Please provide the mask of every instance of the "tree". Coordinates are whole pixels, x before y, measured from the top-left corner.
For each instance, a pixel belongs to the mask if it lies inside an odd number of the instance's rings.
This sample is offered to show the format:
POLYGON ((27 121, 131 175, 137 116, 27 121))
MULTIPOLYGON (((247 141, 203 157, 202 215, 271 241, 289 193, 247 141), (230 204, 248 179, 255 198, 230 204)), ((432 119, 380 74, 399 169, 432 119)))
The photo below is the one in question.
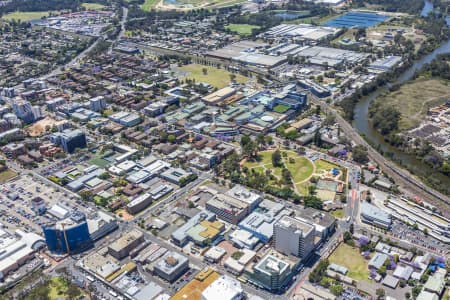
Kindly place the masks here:
POLYGON ((383 288, 380 288, 376 289, 377 300, 378 299, 382 299, 385 295, 385 290, 383 288))
POLYGON ((207 68, 202 68, 202 71, 203 75, 207 75, 208 71, 207 68))
POLYGON ((84 191, 80 191, 79 194, 84 201, 89 201, 91 200, 93 195, 91 191, 89 190, 82 190, 84 191))
POLYGON ((383 266, 379 268, 378 273, 383 276, 387 275, 386 274, 387 269, 386 266, 383 265, 383 266))
POLYGON ((286 168, 283 168, 282 171, 282 178, 285 184, 289 184, 292 183, 292 175, 290 171, 286 168))
POLYGON ((272 165, 275 167, 281 167, 283 165, 282 160, 281 152, 278 149, 272 153, 272 165))
POLYGON ((318 209, 322 209, 323 208, 323 204, 321 200, 318 197, 309 195, 304 197, 304 206, 306 207, 310 207, 318 209))
POLYGON ((336 285, 331 286, 330 291, 334 294, 332 295, 339 296, 343 293, 343 290, 344 292, 343 286, 339 284, 334 284, 336 285))
POLYGON ((358 145, 353 148, 353 160, 358 163, 362 164, 366 164, 369 161, 368 156, 367 148, 361 145, 358 145))
POLYGON ((229 75, 230 79, 231 82, 235 82, 236 78, 236 75, 232 73, 229 75))
POLYGON ((354 231, 354 224, 352 224, 354 223, 350 224, 349 229, 350 233, 352 233, 353 235, 354 231))
POLYGON ((405 295, 405 299, 410 299, 411 295, 410 292, 406 292, 405 295))

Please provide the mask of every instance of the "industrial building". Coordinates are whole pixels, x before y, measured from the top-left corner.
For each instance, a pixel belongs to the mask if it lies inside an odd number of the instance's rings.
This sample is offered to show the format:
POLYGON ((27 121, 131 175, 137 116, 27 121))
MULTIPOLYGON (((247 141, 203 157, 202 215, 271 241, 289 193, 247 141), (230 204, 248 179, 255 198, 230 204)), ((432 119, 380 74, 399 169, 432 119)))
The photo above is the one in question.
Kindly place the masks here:
POLYGON ((318 41, 326 38, 335 36, 340 30, 339 28, 321 26, 317 26, 310 24, 281 24, 274 27, 263 33, 263 37, 271 39, 280 38, 286 38, 298 41, 318 41))
POLYGON ((274 246, 276 250, 286 255, 293 255, 302 259, 308 258, 314 248, 314 227, 306 222, 287 216, 284 216, 274 224, 274 246))
POLYGON ((71 212, 69 217, 53 224, 43 226, 43 230, 48 250, 53 253, 58 254, 69 254, 81 252, 87 249, 93 245, 85 215, 78 211, 71 212))
POLYGON ((179 278, 179 277, 189 269, 189 260, 185 257, 175 252, 168 252, 155 264, 154 268, 154 272, 160 277, 170 282, 172 282, 179 278))
POLYGON ((304 58, 308 60, 310 64, 325 66, 334 67, 351 64, 352 65, 360 63, 369 58, 369 54, 346 50, 334 48, 317 46, 311 46, 313 47, 308 47, 297 53, 297 55, 304 58))

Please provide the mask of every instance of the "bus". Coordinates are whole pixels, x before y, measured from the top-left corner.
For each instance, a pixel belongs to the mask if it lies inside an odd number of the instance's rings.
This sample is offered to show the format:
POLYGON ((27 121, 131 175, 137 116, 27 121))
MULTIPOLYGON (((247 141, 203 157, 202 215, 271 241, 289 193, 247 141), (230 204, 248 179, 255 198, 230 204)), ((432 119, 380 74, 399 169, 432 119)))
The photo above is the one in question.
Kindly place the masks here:
POLYGON ((87 279, 91 282, 94 282, 95 281, 94 277, 93 277, 89 275, 87 275, 86 278, 87 279))
POLYGON ((115 291, 111 290, 109 290, 109 294, 113 296, 113 297, 117 297, 118 295, 115 291))

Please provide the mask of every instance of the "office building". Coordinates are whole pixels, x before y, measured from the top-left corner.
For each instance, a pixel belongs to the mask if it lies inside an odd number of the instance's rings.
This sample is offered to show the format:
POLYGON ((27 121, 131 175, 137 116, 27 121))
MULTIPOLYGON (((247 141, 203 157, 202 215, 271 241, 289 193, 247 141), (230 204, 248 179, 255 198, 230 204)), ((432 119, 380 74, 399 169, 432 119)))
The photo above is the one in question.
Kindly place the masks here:
POLYGON ((76 148, 82 148, 86 147, 86 137, 84 133, 80 130, 77 129, 73 130, 67 129, 62 132, 53 133, 50 137, 50 141, 55 144, 61 147, 63 151, 69 153, 73 153, 76 148))
POLYGON ((14 100, 12 107, 15 115, 24 122, 28 124, 34 122, 35 120, 33 113, 33 107, 30 102, 20 99, 16 100, 14 100))
POLYGON ((143 233, 137 230, 133 230, 128 232, 119 238, 109 245, 108 250, 109 254, 115 258, 120 260, 127 256, 131 250, 135 248, 144 241, 144 237, 143 233))
POLYGON ((106 101, 104 97, 103 96, 99 96, 97 97, 91 98, 89 101, 90 106, 90 110, 95 111, 93 112, 98 112, 103 110, 106 109, 106 101))
POLYGON ((214 213, 204 210, 203 210, 196 215, 190 219, 171 234, 171 237, 174 243, 180 247, 184 245, 188 242, 189 238, 188 231, 193 227, 201 222, 205 220, 208 221, 213 221, 216 219, 216 215, 214 213))
POLYGON ((244 292, 239 281, 226 275, 222 275, 208 286, 202 293, 201 300, 239 300, 244 299, 244 292))
POLYGON ((50 225, 44 225, 43 230, 47 246, 49 251, 56 254, 68 254, 77 253, 85 250, 92 246, 92 242, 88 228, 85 215, 80 212, 72 212, 69 217, 50 225))
POLYGON ((118 228, 117 219, 99 210, 96 214, 87 218, 87 223, 90 236, 93 241, 96 241, 100 239, 118 228))
POLYGON ((306 258, 310 255, 314 248, 314 227, 307 223, 288 216, 284 216, 274 224, 274 244, 276 250, 286 255, 293 255, 302 259, 306 258))
POLYGON ((188 270, 189 266, 189 260, 185 257, 175 252, 168 252, 155 264, 154 268, 154 272, 160 277, 170 282, 172 282, 179 278, 180 276, 188 270))

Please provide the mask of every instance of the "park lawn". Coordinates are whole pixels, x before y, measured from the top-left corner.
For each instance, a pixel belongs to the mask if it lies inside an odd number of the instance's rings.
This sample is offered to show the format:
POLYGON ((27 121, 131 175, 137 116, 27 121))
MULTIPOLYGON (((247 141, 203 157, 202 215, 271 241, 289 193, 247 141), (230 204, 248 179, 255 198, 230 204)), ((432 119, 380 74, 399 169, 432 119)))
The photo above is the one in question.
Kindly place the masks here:
POLYGON ((260 27, 261 26, 246 24, 230 24, 224 27, 227 29, 228 29, 233 32, 237 33, 241 35, 251 35, 253 29, 259 29, 260 27))
POLYGON ((283 113, 287 111, 288 109, 289 111, 289 107, 285 105, 279 104, 277 105, 273 108, 273 112, 274 111, 278 113, 283 113))
POLYGON ((303 182, 295 185, 296 188, 300 195, 305 196, 307 196, 309 193, 308 188, 310 184, 309 182, 303 182))
POLYGON ((17 175, 17 173, 9 169, 2 172, 0 172, 0 182, 5 182, 13 178, 17 175))
POLYGON ((416 127, 425 119, 428 109, 432 106, 436 106, 445 103, 450 95, 450 84, 444 80, 434 78, 430 79, 422 77, 405 84, 400 87, 399 90, 389 93, 387 95, 377 98, 376 102, 395 107, 401 114, 399 125, 399 130, 404 130, 416 127))
POLYGON ((356 280, 367 280, 369 275, 368 266, 368 261, 359 253, 359 249, 356 247, 352 247, 344 243, 342 243, 331 255, 328 259, 329 259, 330 263, 334 263, 346 267, 348 270, 347 276, 348 276, 356 280))
POLYGON ((16 11, 18 12, 13 12, 6 14, 1 18, 8 21, 14 20, 24 22, 30 21, 31 20, 40 19, 43 17, 47 17, 50 13, 50 11, 36 12, 22 12, 16 11))
MULTIPOLYGON (((48 295, 50 300, 62 299, 66 299, 67 295, 68 285, 63 281, 61 277, 53 277, 50 282, 49 285, 50 290, 48 295)), ((80 298, 82 298, 83 293, 81 289, 79 289, 80 291, 80 298)))
POLYGON ((343 209, 337 209, 330 212, 330 214, 336 218, 342 219, 344 217, 344 213, 343 209))
MULTIPOLYGON (((282 150, 281 153, 287 153, 287 157, 282 156, 284 163, 285 167, 291 172, 293 183, 298 183, 303 181, 309 178, 313 174, 314 170, 314 166, 312 162, 305 157, 297 155, 295 152, 282 150), (295 162, 290 164, 289 158, 294 158, 295 162)), ((271 170, 274 176, 280 179, 282 175, 282 168, 278 167, 274 167, 272 164, 272 154, 275 152, 273 151, 264 151, 259 153, 260 161, 252 162, 245 162, 244 166, 250 169, 254 169, 259 172, 265 171, 263 169, 271 170)))
POLYGON ((144 11, 149 11, 155 7, 159 1, 160 0, 145 0, 145 2, 139 7, 144 11))
POLYGON ((328 161, 322 160, 323 159, 319 159, 314 162, 314 163, 316 167, 316 174, 322 174, 323 172, 327 172, 334 168, 336 168, 340 169, 340 166, 337 165, 328 161))
MULTIPOLYGON (((232 73, 227 71, 223 69, 218 69, 214 67, 207 66, 195 64, 189 64, 178 68, 181 70, 187 72, 186 78, 190 79, 194 79, 197 83, 203 82, 208 83, 217 88, 223 88, 229 85, 231 81, 230 76, 232 73), (207 70, 206 74, 202 73, 204 68, 207 70)), ((248 78, 239 74, 235 74, 235 81, 238 83, 244 83, 248 81, 248 78)))
POLYGON ((291 164, 288 158, 285 163, 286 166, 289 170, 291 172, 294 183, 302 182, 303 181, 307 179, 312 175, 314 170, 314 166, 312 162, 308 159, 304 157, 299 157, 295 158, 295 163, 291 164))
POLYGON ((105 8, 107 6, 101 5, 103 4, 93 3, 82 3, 81 6, 89 10, 101 10, 105 8))

